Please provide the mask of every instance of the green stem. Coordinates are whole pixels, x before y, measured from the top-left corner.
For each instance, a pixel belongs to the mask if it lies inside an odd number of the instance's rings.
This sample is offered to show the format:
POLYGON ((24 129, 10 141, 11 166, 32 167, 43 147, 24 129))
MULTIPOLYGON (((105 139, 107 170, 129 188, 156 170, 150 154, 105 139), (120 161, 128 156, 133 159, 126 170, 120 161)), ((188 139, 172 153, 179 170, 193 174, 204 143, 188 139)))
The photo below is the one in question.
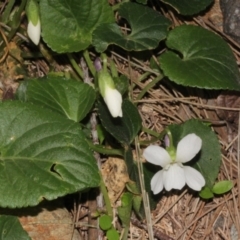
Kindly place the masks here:
MULTIPOLYGON (((146 72, 142 74, 137 80, 137 82, 141 82, 153 73, 150 72, 146 72)), ((132 92, 135 87, 136 85, 133 81, 131 86, 132 92)))
MULTIPOLYGON (((28 0, 22 0, 20 5, 16 12, 14 12, 11 23, 11 25, 9 26, 11 29, 7 36, 7 37, 8 42, 12 41, 11 40, 15 35, 18 29, 21 22, 21 15, 23 11, 24 7, 25 8, 27 1, 28 0)), ((2 53, 5 46, 3 43, 0 48, 0 53, 2 53)))
POLYGON ((147 77, 153 73, 150 72, 146 72, 140 76, 138 80, 140 82, 147 78, 147 77))
POLYGON ((51 67, 54 65, 55 61, 52 55, 52 53, 50 49, 44 44, 40 43, 39 45, 39 49, 41 53, 47 61, 51 67))
POLYGON ((15 0, 10 0, 7 5, 2 15, 2 23, 3 21, 6 25, 8 18, 9 20, 10 13, 15 2, 15 0))
POLYGON ((157 132, 144 127, 142 127, 142 131, 149 134, 150 135, 154 136, 155 137, 150 140, 140 141, 139 140, 139 144, 142 145, 148 145, 162 139, 164 136, 165 135, 169 133, 165 130, 164 129, 161 133, 157 133, 157 132))
POLYGON ((93 76, 95 76, 96 72, 96 71, 91 59, 90 60, 89 52, 90 51, 86 50, 84 52, 83 50, 83 55, 85 60, 92 75, 93 76))
POLYGON ((147 146, 158 141, 160 139, 153 137, 155 138, 151 138, 153 139, 146 141, 148 140, 144 141, 139 141, 139 145, 142 146, 147 146))
POLYGON ((106 148, 101 145, 94 145, 91 141, 87 140, 88 143, 90 148, 95 151, 102 154, 108 155, 112 155, 123 156, 124 154, 123 155, 123 150, 119 149, 110 149, 106 148))
POLYGON ((113 212, 110 200, 108 194, 104 181, 103 181, 101 173, 100 174, 101 179, 100 182, 100 187, 101 193, 103 194, 104 202, 105 200, 106 209, 109 217, 110 216, 112 219, 113 217, 113 212))
POLYGON ((142 131, 151 135, 159 139, 159 137, 162 135, 158 133, 157 132, 152 130, 145 127, 142 127, 142 131))
POLYGON ((157 77, 146 86, 145 86, 139 94, 136 100, 140 100, 145 94, 149 89, 150 89, 163 78, 163 75, 159 74, 157 77))
POLYGON ((114 62, 113 62, 111 58, 110 62, 110 66, 111 72, 112 77, 116 77, 117 79, 118 75, 118 72, 114 62))
POLYGON ((129 225, 125 227, 124 230, 123 235, 121 239, 122 240, 127 240, 128 239, 129 225))
POLYGON ((82 80, 84 77, 83 73, 81 69, 76 62, 72 54, 71 53, 67 53, 67 56, 71 64, 74 69, 79 75, 81 78, 82 80))

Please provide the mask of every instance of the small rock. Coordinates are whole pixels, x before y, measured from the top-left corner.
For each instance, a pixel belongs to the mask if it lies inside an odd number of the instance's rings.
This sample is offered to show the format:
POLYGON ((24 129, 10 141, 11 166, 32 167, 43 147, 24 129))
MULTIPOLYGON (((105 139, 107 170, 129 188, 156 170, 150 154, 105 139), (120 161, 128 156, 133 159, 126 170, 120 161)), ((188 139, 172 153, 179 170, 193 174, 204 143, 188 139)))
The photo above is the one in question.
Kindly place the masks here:
POLYGON ((238 0, 220 0, 220 5, 223 13, 223 17, 224 21, 223 26, 224 32, 231 37, 239 44, 240 44, 240 1, 238 0))

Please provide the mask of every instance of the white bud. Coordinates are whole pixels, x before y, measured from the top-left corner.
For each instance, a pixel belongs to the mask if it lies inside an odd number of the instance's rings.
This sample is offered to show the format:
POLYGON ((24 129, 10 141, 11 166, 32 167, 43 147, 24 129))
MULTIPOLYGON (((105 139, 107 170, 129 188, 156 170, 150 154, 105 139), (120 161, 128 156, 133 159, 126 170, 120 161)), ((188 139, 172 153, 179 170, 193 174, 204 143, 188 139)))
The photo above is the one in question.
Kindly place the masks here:
POLYGON ((118 90, 111 88, 107 86, 106 85, 105 92, 104 100, 112 116, 112 117, 116 118, 117 117, 122 117, 122 96, 118 90))
POLYGON ((38 21, 36 25, 33 24, 32 21, 29 21, 27 29, 27 32, 29 37, 35 45, 39 45, 38 44, 40 40, 41 28, 40 20, 38 18, 38 21))

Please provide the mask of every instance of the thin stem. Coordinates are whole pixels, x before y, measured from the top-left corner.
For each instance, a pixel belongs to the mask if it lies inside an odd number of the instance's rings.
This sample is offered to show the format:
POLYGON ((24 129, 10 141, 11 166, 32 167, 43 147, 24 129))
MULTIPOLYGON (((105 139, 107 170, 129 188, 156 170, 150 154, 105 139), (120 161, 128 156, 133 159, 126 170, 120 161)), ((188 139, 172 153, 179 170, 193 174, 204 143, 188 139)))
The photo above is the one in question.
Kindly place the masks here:
MULTIPOLYGON (((14 37, 21 22, 21 15, 23 11, 24 7, 25 8, 27 0, 22 0, 20 5, 17 11, 15 12, 14 13, 14 21, 11 22, 12 25, 11 26, 10 25, 11 29, 8 34, 7 37, 7 41, 10 42, 13 37, 14 37)), ((0 42, 0 52, 2 52, 3 51, 4 45, 2 45, 1 46, 2 42, 0 42)))
POLYGON ((71 64, 74 69, 79 75, 81 78, 82 80, 84 77, 83 73, 81 69, 78 65, 73 56, 71 53, 67 53, 67 56, 71 64))
POLYGON ((118 72, 116 67, 115 64, 111 58, 110 62, 110 66, 111 72, 112 77, 116 77, 117 79, 118 75, 118 72))
MULTIPOLYGON (((152 74, 153 73, 147 72, 143 73, 137 80, 137 82, 141 82, 152 74)), ((131 89, 134 89, 136 85, 137 84, 133 83, 132 82, 131 89)))
POLYGON ((125 155, 123 154, 123 150, 121 149, 110 149, 106 148, 101 145, 97 145, 92 143, 91 141, 87 140, 88 143, 91 149, 99 153, 107 155, 114 155, 121 156, 125 155))
POLYGON ((121 239, 122 240, 127 240, 128 239, 129 225, 125 227, 124 230, 123 235, 121 239))
POLYGON ((147 128, 146 127, 142 127, 142 131, 151 135, 157 138, 158 138, 162 135, 158 133, 157 132, 147 128))
POLYGON ((91 60, 89 55, 89 51, 88 50, 84 50, 86 51, 83 51, 83 55, 85 60, 92 75, 93 76, 95 76, 96 72, 95 68, 91 60))
POLYGON ((100 178, 101 176, 100 185, 100 189, 103 196, 105 202, 106 208, 108 215, 109 216, 112 218, 113 218, 113 212, 110 200, 108 194, 105 184, 102 178, 101 171, 100 173, 100 178))
POLYGON ((12 9, 14 4, 15 4, 15 0, 11 0, 9 1, 8 2, 8 3, 5 9, 3 14, 2 15, 2 21, 5 23, 7 23, 7 19, 8 20, 12 9))
POLYGON ((48 62, 50 66, 55 66, 55 61, 53 57, 51 52, 49 51, 52 51, 48 48, 47 47, 45 44, 40 43, 39 45, 39 49, 41 53, 47 61, 48 62))
POLYGON ((138 80, 140 83, 142 81, 152 74, 153 73, 147 72, 146 72, 140 76, 138 80))
POLYGON ((158 141, 160 139, 156 138, 152 138, 151 140, 145 141, 139 141, 139 145, 142 146, 147 146, 158 141))
POLYGON ((144 87, 138 96, 136 100, 140 100, 145 94, 148 90, 149 90, 157 83, 163 78, 163 75, 159 74, 157 77, 146 86, 144 87))

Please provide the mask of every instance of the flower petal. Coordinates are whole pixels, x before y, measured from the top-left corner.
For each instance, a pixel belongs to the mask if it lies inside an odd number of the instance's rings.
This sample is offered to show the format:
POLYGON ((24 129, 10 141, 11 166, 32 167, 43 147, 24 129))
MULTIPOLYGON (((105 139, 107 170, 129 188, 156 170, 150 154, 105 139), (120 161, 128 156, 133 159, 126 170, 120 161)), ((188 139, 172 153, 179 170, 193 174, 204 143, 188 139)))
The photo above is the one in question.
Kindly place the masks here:
POLYGON ((153 164, 158 165, 164 168, 167 165, 171 162, 171 159, 169 153, 163 148, 159 146, 154 145, 150 145, 143 151, 143 155, 145 159, 149 162, 153 164))
POLYGON ((107 90, 106 88, 105 93, 104 100, 113 118, 114 117, 122 117, 122 96, 118 90, 107 87, 107 90))
POLYGON ((163 170, 162 170, 160 171, 159 171, 155 174, 151 180, 151 189, 155 195, 156 194, 157 194, 162 191, 163 187, 163 170))
POLYGON ((30 21, 29 21, 27 29, 27 32, 29 37, 35 45, 39 45, 38 44, 40 40, 41 28, 40 20, 39 19, 37 25, 32 25, 34 24, 30 21))
POLYGON ((184 167, 185 176, 187 185, 191 188, 196 191, 200 191, 201 189, 205 184, 205 180, 200 172, 193 168, 188 166, 184 166, 183 169, 184 167))
POLYGON ((180 162, 184 163, 189 161, 196 156, 196 155, 200 150, 202 146, 202 141, 200 137, 193 133, 194 134, 189 134, 187 135, 183 138, 181 140, 178 144, 177 146, 176 157, 176 162, 180 162))
POLYGON ((179 190, 183 188, 185 184, 185 179, 183 167, 176 163, 170 165, 168 170, 166 169, 164 169, 163 176, 163 183, 166 190, 169 191, 172 189, 177 189, 179 190))

